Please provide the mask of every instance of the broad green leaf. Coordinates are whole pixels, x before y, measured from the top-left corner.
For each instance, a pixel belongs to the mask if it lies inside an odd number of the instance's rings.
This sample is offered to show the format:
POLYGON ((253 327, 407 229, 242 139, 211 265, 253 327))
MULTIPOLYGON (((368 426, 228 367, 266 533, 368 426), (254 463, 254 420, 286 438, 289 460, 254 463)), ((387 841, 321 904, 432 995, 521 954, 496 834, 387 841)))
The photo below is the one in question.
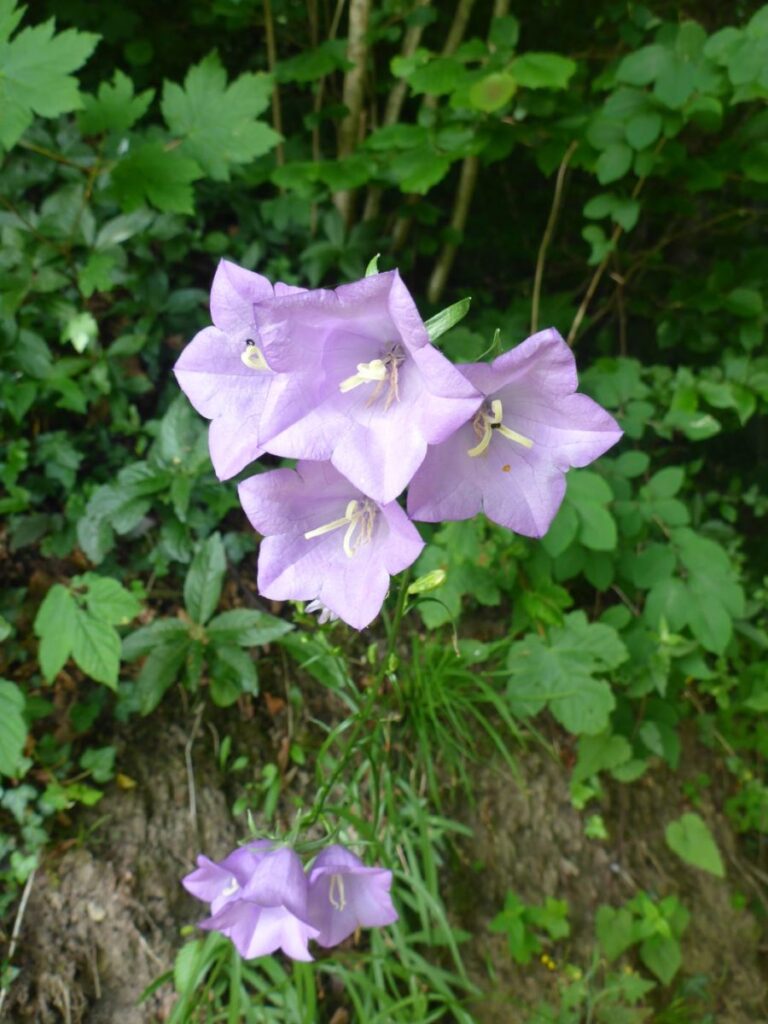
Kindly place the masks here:
POLYGON ((579 538, 584 546, 596 551, 612 551, 617 547, 617 532, 615 520, 606 505, 613 500, 613 494, 610 487, 603 478, 588 470, 581 470, 568 474, 566 501, 575 509, 581 522, 579 538))
POLYGON ((530 52, 521 55, 512 61, 508 70, 520 86, 533 89, 543 88, 558 89, 565 89, 578 68, 575 61, 554 53, 530 52))
POLYGON ((325 41, 316 47, 279 62, 275 70, 275 76, 278 82, 291 82, 306 83, 318 80, 338 70, 345 70, 352 66, 346 58, 346 41, 342 39, 325 41))
POLYGON ((600 184, 608 184, 621 178, 628 172, 632 164, 633 156, 633 150, 623 142, 617 142, 608 146, 600 155, 596 163, 596 173, 600 184))
POLYGON ((119 161, 112 172, 112 184, 116 197, 125 211, 133 211, 149 202, 162 212, 193 213, 193 192, 191 183, 201 177, 202 171, 196 162, 175 149, 166 149, 160 142, 148 142, 139 145, 119 161))
POLYGON ((763 184, 768 183, 768 142, 757 142, 741 157, 741 167, 746 177, 753 181, 763 184))
POLYGON ((157 706, 168 688, 176 681, 186 660, 189 647, 189 639, 186 636, 155 646, 149 654, 136 681, 139 707, 142 715, 150 714, 157 706))
POLYGON ((519 37, 520 26, 517 18, 512 15, 507 15, 503 16, 493 16, 489 37, 490 44, 494 47, 504 49, 513 49, 517 44, 519 37))
POLYGON ((679 110, 683 108, 686 102, 696 89, 697 79, 697 68, 692 62, 677 54, 673 54, 666 65, 660 72, 656 79, 654 87, 654 94, 664 105, 673 110, 679 110))
POLYGON ((754 289, 744 287, 740 287, 732 290, 725 298, 725 308, 739 317, 750 318, 759 316, 763 313, 764 305, 761 293, 754 289))
POLYGON ((111 253, 95 251, 90 254, 85 262, 78 271, 78 286, 82 295, 87 298, 95 292, 106 292, 113 286, 113 276, 116 264, 115 256, 111 253))
POLYGON ((103 81, 99 87, 97 96, 83 95, 83 111, 78 115, 78 122, 81 132, 85 135, 96 135, 108 132, 125 133, 145 114, 154 96, 154 89, 149 89, 135 96, 132 82, 122 71, 116 70, 112 84, 103 81))
POLYGON ((205 624, 214 612, 219 602, 226 565, 225 551, 219 533, 214 533, 199 549, 192 562, 184 582, 184 597, 186 609, 193 621, 200 624, 205 624))
POLYGON ((496 72, 486 76, 473 84, 469 90, 469 99, 473 108, 487 113, 493 112, 505 106, 517 91, 517 82, 513 76, 505 72, 496 72))
POLYGON ((76 352, 83 353, 96 339, 98 335, 98 326, 94 317, 90 312, 85 311, 76 314, 69 318, 63 326, 62 339, 71 343, 76 352))
POLYGON ((471 298, 467 297, 440 311, 424 323, 430 339, 433 342, 448 331, 465 317, 469 310, 471 303, 471 298))
POLYGON ((616 71, 616 80, 630 85, 641 86, 648 85, 656 80, 660 73, 670 65, 672 58, 672 52, 660 44, 652 44, 635 51, 622 59, 616 71))
POLYGON ((649 589, 655 585, 669 579, 674 573, 676 562, 676 555, 669 544, 651 543, 638 553, 627 553, 626 557, 622 559, 623 570, 635 585, 644 589, 649 589))
POLYGON ((647 597, 644 612, 644 616, 650 627, 656 630, 660 629, 662 620, 670 630, 677 631, 687 622, 689 607, 687 587, 682 580, 674 578, 661 581, 652 588, 647 597))
POLYGON ((267 124, 256 120, 268 105, 273 85, 272 77, 263 73, 244 73, 230 83, 217 55, 213 52, 188 70, 183 87, 165 81, 161 105, 162 112, 170 131, 183 140, 182 151, 213 180, 228 181, 231 166, 250 162, 273 149, 282 137, 267 124))
POLYGON ((106 685, 112 689, 117 689, 120 660, 120 638, 113 627, 78 608, 75 613, 72 646, 72 656, 84 673, 91 678, 106 685))
POLYGON ((451 167, 452 161, 450 157, 439 155, 429 144, 395 154, 388 160, 388 170, 403 192, 409 193, 424 194, 445 177, 451 167))
POLYGON ((0 679, 0 774, 11 776, 18 770, 27 734, 27 727, 23 714, 25 703, 24 695, 17 685, 5 679, 0 679))
POLYGON ((32 122, 34 114, 49 118, 80 108, 82 100, 77 79, 70 73, 81 67, 91 54, 99 39, 97 35, 72 29, 56 34, 53 20, 21 30, 12 40, 10 37, 25 9, 15 7, 14 3, 4 0, 0 9, 0 145, 8 149, 15 145, 32 122))
POLYGON ((211 678, 210 689, 211 697, 214 703, 222 707, 230 706, 243 693, 258 694, 259 690, 257 672, 252 657, 244 650, 238 647, 223 647, 216 647, 210 673, 211 678))
POLYGON ((665 836, 668 846, 685 862, 721 878, 725 876, 724 868, 720 852, 709 828, 699 814, 690 811, 677 820, 668 824, 665 830, 665 836))
POLYGON ((158 646, 175 640, 179 640, 188 635, 189 631, 189 626, 177 618, 159 619, 146 626, 142 627, 125 637, 122 642, 122 658, 128 662, 144 655, 148 654, 158 646))
POLYGON ((212 644, 220 645, 237 645, 244 647, 256 646, 269 643, 283 636, 294 628, 291 623, 261 611, 246 609, 234 609, 220 614, 210 621, 206 630, 212 644))
POLYGON ((599 943, 609 961, 615 960, 636 941, 635 921, 631 911, 623 907, 615 908, 602 904, 598 909, 595 917, 596 935, 599 943))
POLYGON ((628 741, 622 736, 605 733, 596 735, 586 735, 580 736, 578 746, 578 759, 572 773, 572 781, 577 782, 585 780, 601 771, 609 771, 629 761, 632 755, 632 748, 628 741))
POLYGON ((648 969, 665 985, 669 985, 681 966, 682 960, 680 944, 675 938, 657 935, 644 941, 640 947, 640 957, 648 969))
POLYGON ((85 597, 86 605, 91 615, 111 625, 126 625, 141 612, 141 602, 116 580, 106 577, 100 577, 90 573, 81 578, 88 588, 85 597))
POLYGON ((38 654, 38 661, 44 677, 48 682, 52 682, 64 666, 72 650, 75 627, 76 604, 68 589, 60 584, 55 584, 48 592, 38 611, 34 626, 35 633, 40 639, 38 654))
POLYGON ((662 118, 659 113, 651 111, 637 114, 628 121, 625 127, 625 136, 630 145, 637 150, 645 149, 656 141, 661 133, 662 125, 662 118))
POLYGON ((437 57, 412 72, 408 77, 409 84, 413 93, 425 93, 431 95, 440 95, 453 92, 461 82, 466 74, 464 64, 452 57, 437 57))

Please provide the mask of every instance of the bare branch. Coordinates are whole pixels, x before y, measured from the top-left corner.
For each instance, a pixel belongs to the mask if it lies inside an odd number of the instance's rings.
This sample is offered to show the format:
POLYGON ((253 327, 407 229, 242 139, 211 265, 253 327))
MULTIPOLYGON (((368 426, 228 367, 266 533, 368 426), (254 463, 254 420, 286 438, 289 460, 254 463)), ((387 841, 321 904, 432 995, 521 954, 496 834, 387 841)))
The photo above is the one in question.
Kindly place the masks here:
MULTIPOLYGON (((277 59, 274 23, 271 6, 271 0, 263 0, 263 6, 266 38, 267 60, 269 72, 273 75, 277 59)), ((274 130, 282 135, 282 116, 279 86, 275 81, 272 92, 272 117, 274 130)), ((284 147, 282 141, 276 145, 276 162, 279 167, 285 163, 284 147)))
POLYGON ((561 205, 566 171, 569 163, 579 145, 578 140, 573 140, 565 153, 557 172, 554 195, 547 223, 542 238, 538 252, 533 288, 531 314, 531 334, 535 333, 538 327, 538 321, 541 289, 546 256, 555 228, 561 205))

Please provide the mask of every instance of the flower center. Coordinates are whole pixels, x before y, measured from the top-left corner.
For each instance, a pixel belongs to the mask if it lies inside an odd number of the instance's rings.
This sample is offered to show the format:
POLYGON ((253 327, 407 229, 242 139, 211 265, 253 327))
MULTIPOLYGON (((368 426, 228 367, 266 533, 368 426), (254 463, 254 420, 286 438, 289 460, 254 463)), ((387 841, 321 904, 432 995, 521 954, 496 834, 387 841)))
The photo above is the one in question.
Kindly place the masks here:
POLYGON ((347 505, 344 516, 304 533, 305 539, 312 539, 326 534, 346 526, 343 544, 344 553, 350 558, 354 556, 359 548, 371 540, 375 518, 378 510, 375 503, 368 500, 360 501, 353 499, 347 505))
POLYGON ((338 911, 344 910, 346 903, 344 881, 342 876, 338 874, 333 874, 330 879, 329 892, 328 896, 330 904, 338 911))
POLYGON ((503 411, 502 404, 499 399, 494 399, 489 403, 484 403, 476 414, 472 422, 473 428, 478 439, 478 444, 467 451, 471 457, 477 457, 484 453, 490 445, 494 428, 507 439, 529 449, 533 447, 534 442, 530 439, 507 427, 502 423, 503 411))
POLYGON ((231 895, 235 893, 240 888, 237 880, 233 877, 226 887, 222 891, 221 895, 226 897, 231 895))
POLYGON ((399 368, 405 360, 405 353, 399 345, 395 345, 381 358, 375 359, 369 362, 357 364, 357 373, 341 381, 338 388, 342 393, 346 393, 364 384, 375 382, 375 387, 370 397, 368 404, 373 404, 387 385, 387 392, 385 402, 385 411, 395 400, 399 400, 398 386, 399 382, 399 368))
POLYGON ((241 354, 241 360, 243 364, 251 369, 261 371, 270 369, 262 352, 253 340, 249 339, 246 342, 246 348, 241 354))

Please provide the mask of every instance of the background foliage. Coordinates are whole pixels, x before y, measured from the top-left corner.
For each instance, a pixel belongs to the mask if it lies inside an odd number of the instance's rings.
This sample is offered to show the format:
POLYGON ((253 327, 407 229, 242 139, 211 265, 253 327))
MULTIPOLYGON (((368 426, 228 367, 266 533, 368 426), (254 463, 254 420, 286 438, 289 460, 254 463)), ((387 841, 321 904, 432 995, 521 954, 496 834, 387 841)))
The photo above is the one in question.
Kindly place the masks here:
MULTIPOLYGON (((462 824, 439 814, 454 779, 471 788, 468 759, 490 748, 512 762, 521 736, 565 745, 572 798, 595 842, 607 841, 602 804, 611 786, 636 787, 662 763, 679 772, 686 743, 705 749, 729 773, 721 813, 741 837, 740 856, 764 873, 768 826, 766 633, 765 463, 768 146, 768 8, 752 5, 548 1, 526 11, 499 0, 328 5, 230 0, 185 5, 37 3, 29 11, 0 0, 0 392, 3 570, 0 705, 0 904, 10 927, 21 889, 67 824, 66 809, 97 803, 116 775, 114 735, 139 715, 174 713, 183 692, 224 708, 259 699, 262 675, 280 658, 346 710, 324 741, 297 743, 289 756, 323 778, 344 770, 349 812, 327 830, 351 828, 401 873, 403 925, 359 952, 366 969, 329 961, 345 1005, 361 1020, 471 1020, 459 933, 448 923, 439 869, 462 824), (235 488, 214 481, 202 423, 179 395, 169 370, 182 346, 207 320, 207 291, 217 258, 225 256, 283 282, 330 286, 359 277, 377 251, 382 269, 398 265, 426 315, 469 295, 472 311, 438 343, 455 360, 510 347, 539 326, 554 324, 575 345, 583 387, 621 420, 622 445, 589 470, 571 473, 565 503, 543 542, 530 542, 480 520, 431 528, 415 575, 443 570, 444 583, 413 598, 400 648, 389 638, 387 706, 351 761, 339 739, 367 702, 359 681, 384 655, 383 628, 361 638, 338 626, 316 628, 300 609, 245 607, 222 587, 227 573, 249 577, 256 543, 237 508, 235 488), (388 737, 387 713, 397 721, 396 755, 385 771, 375 760, 388 737), (397 825, 399 853, 377 827, 385 816, 397 825)), ((675 893, 640 893, 623 907, 595 907, 596 966, 582 963, 531 1020, 576 1021, 599 989, 608 993, 595 1020, 633 1020, 673 1003, 689 914, 675 893), (634 955, 644 975, 611 973, 613 960, 634 955)), ((212 935, 183 947, 173 976, 180 998, 172 1020, 191 1020, 202 1001, 239 1007, 229 1019, 318 1020, 313 976, 277 964, 236 966, 228 946, 212 935), (242 992, 262 1007, 252 1019, 242 992)), ((568 936, 568 907, 528 905, 512 892, 492 927, 508 936, 511 957, 522 963, 568 936)), ((690 791, 665 829, 668 847, 694 869, 724 875, 723 857, 690 791)), ((277 763, 254 781, 241 807, 274 819, 284 785, 277 763)))

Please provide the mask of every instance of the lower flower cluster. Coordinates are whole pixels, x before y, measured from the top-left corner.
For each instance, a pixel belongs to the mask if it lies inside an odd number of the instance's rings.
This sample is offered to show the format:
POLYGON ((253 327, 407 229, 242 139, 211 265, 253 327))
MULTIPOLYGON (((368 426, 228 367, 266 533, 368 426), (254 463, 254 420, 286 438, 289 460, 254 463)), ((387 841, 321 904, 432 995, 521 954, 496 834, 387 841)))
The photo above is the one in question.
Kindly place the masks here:
POLYGON ((259 840, 237 849, 217 863, 202 855, 197 858, 198 868, 183 879, 181 884, 195 897, 210 904, 210 916, 199 923, 199 927, 220 932, 229 938, 243 957, 248 959, 268 955, 280 949, 294 960, 312 961, 308 945, 311 939, 324 947, 335 947, 359 928, 382 927, 399 919, 390 897, 392 874, 386 869, 366 866, 352 853, 340 845, 329 846, 316 857, 307 873, 297 853, 288 847, 276 848, 269 840, 259 840))

